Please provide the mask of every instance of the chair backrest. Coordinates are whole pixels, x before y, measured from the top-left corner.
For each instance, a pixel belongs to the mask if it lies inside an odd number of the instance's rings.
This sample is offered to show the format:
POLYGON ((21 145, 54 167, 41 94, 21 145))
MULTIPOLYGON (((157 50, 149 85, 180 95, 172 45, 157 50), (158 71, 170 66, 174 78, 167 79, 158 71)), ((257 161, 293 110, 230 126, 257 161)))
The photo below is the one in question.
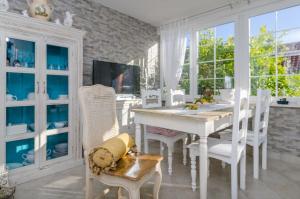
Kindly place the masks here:
POLYGON ((266 135, 267 133, 269 117, 269 113, 271 100, 271 94, 270 90, 258 90, 257 93, 256 105, 256 109, 254 121, 254 134, 255 138, 254 141, 258 141, 258 139, 259 133, 263 133, 263 135, 266 135))
POLYGON ((115 92, 113 88, 100 85, 96 85, 92 86, 87 86, 79 88, 79 98, 81 111, 81 115, 83 124, 83 144, 84 150, 88 152, 92 149, 100 145, 104 141, 113 137, 119 134, 119 127, 117 118, 116 113, 116 99, 115 92))
POLYGON ((167 106, 177 106, 184 105, 186 103, 185 94, 185 90, 178 90, 170 89, 168 93, 167 91, 167 106))
POLYGON ((249 94, 248 90, 240 89, 239 88, 235 94, 235 96, 234 115, 233 115, 232 146, 232 158, 233 158, 237 159, 239 154, 238 153, 238 148, 241 147, 245 148, 246 146, 247 132, 248 126, 249 106, 249 94))
POLYGON ((142 107, 145 108, 153 108, 160 107, 162 106, 161 91, 162 90, 158 89, 156 90, 143 90, 141 91, 142 101, 142 107))

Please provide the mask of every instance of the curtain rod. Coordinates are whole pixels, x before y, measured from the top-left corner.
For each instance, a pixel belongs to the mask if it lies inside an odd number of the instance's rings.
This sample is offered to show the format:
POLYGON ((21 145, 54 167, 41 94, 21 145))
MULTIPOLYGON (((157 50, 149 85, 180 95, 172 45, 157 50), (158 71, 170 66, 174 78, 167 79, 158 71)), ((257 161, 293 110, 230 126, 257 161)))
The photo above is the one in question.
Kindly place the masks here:
POLYGON ((200 13, 195 14, 187 17, 185 17, 181 19, 177 19, 166 23, 160 26, 162 26, 181 20, 187 20, 192 19, 196 17, 198 17, 202 15, 209 14, 209 13, 217 11, 222 9, 229 8, 233 9, 235 6, 236 5, 244 2, 245 1, 249 4, 250 4, 252 0, 235 0, 237 1, 232 0, 230 1, 226 4, 218 7, 207 10, 200 13))

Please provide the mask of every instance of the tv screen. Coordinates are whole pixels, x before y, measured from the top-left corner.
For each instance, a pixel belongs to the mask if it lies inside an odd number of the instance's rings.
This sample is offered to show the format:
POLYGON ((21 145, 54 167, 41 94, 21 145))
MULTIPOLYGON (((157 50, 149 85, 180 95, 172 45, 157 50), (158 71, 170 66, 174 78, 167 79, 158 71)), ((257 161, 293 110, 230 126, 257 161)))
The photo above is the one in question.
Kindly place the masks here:
POLYGON ((114 88, 117 94, 127 94, 140 95, 140 67, 138 66, 122 64, 108 62, 102 61, 93 61, 93 84, 100 84, 114 88))

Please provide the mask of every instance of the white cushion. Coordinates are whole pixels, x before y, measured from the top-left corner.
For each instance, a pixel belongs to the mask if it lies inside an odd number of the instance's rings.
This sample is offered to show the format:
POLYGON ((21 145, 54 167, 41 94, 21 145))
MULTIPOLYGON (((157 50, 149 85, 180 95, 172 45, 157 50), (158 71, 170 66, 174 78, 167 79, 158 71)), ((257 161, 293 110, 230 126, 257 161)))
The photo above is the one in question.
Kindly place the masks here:
MULTIPOLYGON (((212 155, 218 155, 226 157, 231 157, 232 151, 232 145, 231 141, 226 140, 222 140, 214 138, 210 138, 209 136, 208 141, 208 153, 212 155)), ((199 148, 199 141, 197 141, 192 143, 187 147, 189 148, 197 151, 198 155, 200 153, 199 148)), ((238 153, 240 157, 240 155, 243 149, 242 145, 238 145, 238 153)))
MULTIPOLYGON (((213 154, 222 156, 231 157, 232 151, 232 142, 230 141, 217 139, 215 138, 208 138, 208 150, 209 154, 213 154)), ((238 145, 238 151, 237 149, 238 155, 240 155, 243 149, 242 145, 238 145)))

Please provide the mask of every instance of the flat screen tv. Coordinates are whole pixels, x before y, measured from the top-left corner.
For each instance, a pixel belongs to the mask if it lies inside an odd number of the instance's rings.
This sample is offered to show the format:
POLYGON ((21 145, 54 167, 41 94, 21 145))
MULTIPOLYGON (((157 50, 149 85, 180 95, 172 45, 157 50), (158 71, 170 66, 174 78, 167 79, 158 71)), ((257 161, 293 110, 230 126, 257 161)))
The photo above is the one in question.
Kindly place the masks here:
POLYGON ((93 84, 101 84, 106 86, 113 87, 115 90, 116 94, 121 94, 139 96, 140 94, 140 67, 138 66, 122 64, 102 61, 98 61, 94 60, 93 63, 93 84))

